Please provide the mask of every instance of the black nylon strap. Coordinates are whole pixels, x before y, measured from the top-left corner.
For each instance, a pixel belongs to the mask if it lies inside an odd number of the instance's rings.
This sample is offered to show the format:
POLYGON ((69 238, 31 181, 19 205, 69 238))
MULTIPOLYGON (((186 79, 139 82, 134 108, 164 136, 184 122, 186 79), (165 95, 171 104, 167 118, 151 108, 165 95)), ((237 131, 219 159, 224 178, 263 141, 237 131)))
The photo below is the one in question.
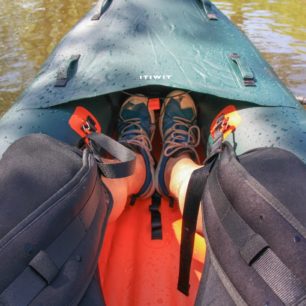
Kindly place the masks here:
POLYGON ((188 296, 190 284, 189 285, 191 263, 194 245, 194 240, 196 229, 197 220, 201 198, 203 193, 207 178, 209 174, 209 166, 205 166, 194 171, 189 181, 185 200, 183 216, 183 221, 181 237, 180 256, 178 287, 177 287, 179 291, 188 296))
POLYGON ((287 305, 298 305, 300 301, 304 300, 306 297, 306 289, 302 282, 294 276, 294 275, 284 264, 271 249, 266 249, 266 250, 252 265, 252 266, 262 278, 272 289, 277 296, 287 305))
POLYGON ((92 133, 86 137, 90 140, 89 147, 94 155, 97 162, 100 170, 103 176, 110 178, 121 178, 129 176, 134 173, 135 165, 135 161, 136 157, 134 152, 129 149, 105 134, 92 133), (106 152, 111 155, 121 162, 115 163, 102 163, 101 156, 106 152))
POLYGON ((154 193, 152 197, 152 203, 149 208, 151 213, 151 239, 154 240, 162 240, 162 229, 161 214, 159 210, 161 203, 161 198, 159 194, 158 193, 154 193))

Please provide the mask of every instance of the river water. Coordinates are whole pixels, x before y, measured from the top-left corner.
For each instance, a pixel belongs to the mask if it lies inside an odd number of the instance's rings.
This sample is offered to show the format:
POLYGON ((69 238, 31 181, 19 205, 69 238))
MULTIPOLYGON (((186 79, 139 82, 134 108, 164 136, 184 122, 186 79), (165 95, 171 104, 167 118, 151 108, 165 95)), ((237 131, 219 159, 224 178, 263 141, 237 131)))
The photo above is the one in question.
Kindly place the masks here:
MULTIPOLYGON (((22 0, 14 1, 0 0, 0 115, 12 104, 24 89, 33 79, 39 68, 56 45, 67 31, 92 7, 94 1, 86 0, 22 0)), ((244 31, 272 66, 280 77, 296 95, 306 95, 306 5, 305 0, 226 0, 213 2, 244 31)))

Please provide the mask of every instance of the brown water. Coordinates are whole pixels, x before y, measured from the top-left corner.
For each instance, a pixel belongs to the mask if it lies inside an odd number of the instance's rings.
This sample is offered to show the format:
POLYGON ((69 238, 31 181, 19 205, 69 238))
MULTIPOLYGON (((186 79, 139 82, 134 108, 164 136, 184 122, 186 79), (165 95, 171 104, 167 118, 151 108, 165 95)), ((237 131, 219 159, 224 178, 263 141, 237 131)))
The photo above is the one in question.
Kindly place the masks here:
POLYGON ((287 85, 291 89, 295 95, 306 95, 306 0, 231 0, 229 1, 215 1, 214 3, 242 29, 261 52, 267 61, 269 62, 280 77, 287 85))
MULTIPOLYGON (((16 99, 26 86, 31 82, 41 65, 62 37, 93 4, 93 0, 22 0, 14 1, 0 0, 0 114, 6 110, 16 99)), ((222 10, 245 32, 274 68, 281 78, 296 95, 306 95, 306 17, 306 0, 226 0, 214 2, 222 10)))

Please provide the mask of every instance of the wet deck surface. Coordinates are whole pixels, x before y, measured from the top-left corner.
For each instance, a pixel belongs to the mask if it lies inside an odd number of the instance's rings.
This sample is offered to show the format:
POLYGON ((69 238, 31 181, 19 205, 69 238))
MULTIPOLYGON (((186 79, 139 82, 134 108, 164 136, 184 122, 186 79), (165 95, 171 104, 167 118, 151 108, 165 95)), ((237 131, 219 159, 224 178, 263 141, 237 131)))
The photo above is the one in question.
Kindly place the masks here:
MULTIPOLYGON (((10 106, 38 72, 39 68, 62 37, 88 10, 94 3, 90 0, 81 0, 76 2, 71 0, 55 0, 51 1, 39 0, 24 0, 16 2, 0 0, 0 115, 10 106)), ((222 0, 213 2, 225 13, 246 33, 267 59, 282 79, 296 95, 306 95, 306 18, 306 7, 303 0, 283 0, 279 1, 265 0, 222 0)))

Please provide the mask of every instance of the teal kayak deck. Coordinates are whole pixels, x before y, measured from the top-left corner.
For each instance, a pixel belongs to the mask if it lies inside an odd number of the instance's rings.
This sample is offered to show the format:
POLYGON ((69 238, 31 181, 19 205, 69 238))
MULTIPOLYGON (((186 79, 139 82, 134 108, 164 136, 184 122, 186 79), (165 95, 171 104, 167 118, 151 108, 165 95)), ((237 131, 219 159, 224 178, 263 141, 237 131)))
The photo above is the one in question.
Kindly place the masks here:
POLYGON ((127 0, 104 0, 99 2, 66 36, 53 52, 34 81, 23 94, 16 105, 17 109, 44 108, 124 90, 150 85, 168 86, 212 95, 237 101, 243 101, 265 106, 281 106, 301 108, 293 96, 276 76, 270 66, 264 61, 259 53, 242 32, 214 6, 205 1, 189 0, 127 0), (237 58, 229 57, 233 54, 239 54, 237 58), (103 12, 99 19, 94 16, 103 12), (213 20, 215 15, 218 20, 213 20))
POLYGON ((0 120, 0 157, 9 145, 19 138, 32 133, 44 133, 74 146, 79 144, 81 136, 72 129, 69 122, 78 107, 84 108, 94 116, 101 126, 102 132, 111 135, 114 131, 119 108, 121 104, 127 97, 126 90, 130 93, 141 93, 149 97, 164 97, 174 88, 189 90, 198 107, 198 117, 204 152, 209 145, 210 127, 214 119, 221 110, 230 105, 236 108, 241 118, 241 123, 228 139, 235 147, 238 154, 263 146, 278 146, 295 153, 306 163, 306 112, 274 73, 245 35, 234 26, 214 5, 204 8, 202 1, 194 0, 115 0, 103 0, 98 3, 64 38, 45 63, 37 77, 16 103, 0 120), (94 18, 99 12, 103 12, 100 18, 94 18), (228 57, 235 53, 240 57, 228 57), (217 20, 208 19, 217 17, 217 20))

